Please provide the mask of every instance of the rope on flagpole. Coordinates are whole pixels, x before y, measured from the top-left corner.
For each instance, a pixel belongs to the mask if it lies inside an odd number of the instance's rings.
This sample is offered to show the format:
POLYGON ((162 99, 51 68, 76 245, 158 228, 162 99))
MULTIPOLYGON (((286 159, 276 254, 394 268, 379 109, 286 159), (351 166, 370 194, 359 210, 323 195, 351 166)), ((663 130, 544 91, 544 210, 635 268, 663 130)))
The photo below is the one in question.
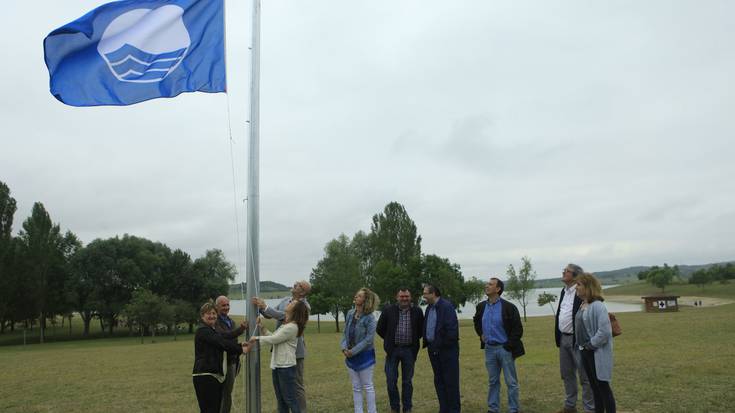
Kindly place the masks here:
MULTIPOLYGON (((228 135, 230 156, 231 174, 233 190, 233 205, 235 224, 235 235, 236 251, 238 263, 238 268, 246 269, 247 264, 241 243, 241 235, 239 215, 239 208, 234 151, 234 144, 236 143, 233 137, 232 126, 231 103, 229 85, 229 67, 227 63, 227 1, 223 0, 224 55, 225 63, 225 70, 226 88, 225 93, 226 97, 227 119, 228 135)), ((247 311, 247 302, 245 298, 244 282, 240 282, 241 297, 245 305, 247 311)), ((243 395, 247 394, 247 381, 243 378, 242 382, 243 386, 243 395)), ((247 321, 247 314, 243 314, 243 315, 247 321)), ((245 339, 250 337, 249 331, 245 339)), ((243 404, 248 403, 243 399, 243 404)))
POLYGON ((241 244, 241 232, 239 218, 239 209, 236 178, 236 173, 234 151, 234 146, 235 142, 232 133, 231 110, 230 94, 226 94, 227 98, 227 117, 229 141, 232 187, 235 228, 236 233, 235 237, 238 265, 240 269, 246 266, 241 244))

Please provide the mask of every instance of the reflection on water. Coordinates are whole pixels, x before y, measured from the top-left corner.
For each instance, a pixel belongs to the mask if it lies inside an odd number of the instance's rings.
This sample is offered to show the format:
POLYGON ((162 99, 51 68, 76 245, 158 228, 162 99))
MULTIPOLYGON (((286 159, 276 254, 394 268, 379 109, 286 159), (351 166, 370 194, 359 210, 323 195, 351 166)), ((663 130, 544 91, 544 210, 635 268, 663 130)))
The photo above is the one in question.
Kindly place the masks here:
MULTIPOLYGON (((557 302, 553 304, 555 309, 558 304, 558 298, 561 288, 541 288, 530 291, 526 310, 527 316, 531 317, 540 316, 549 316, 553 315, 551 306, 547 305, 540 308, 537 304, 538 295, 547 292, 557 296, 557 302)), ((630 304, 605 301, 608 311, 613 312, 633 312, 642 311, 644 305, 640 304, 630 304)), ((476 303, 468 303, 459 309, 458 318, 463 319, 471 319, 474 315, 476 303)), ((245 315, 245 304, 243 300, 231 300, 231 314, 238 315, 245 315)), ((283 299, 267 299, 266 302, 269 306, 275 306, 283 299)), ((321 320, 326 321, 333 321, 334 319, 331 314, 321 315, 321 320)), ((518 308, 522 316, 523 311, 520 305, 517 301, 511 300, 518 308)), ((317 315, 311 315, 310 319, 317 320, 317 315)))

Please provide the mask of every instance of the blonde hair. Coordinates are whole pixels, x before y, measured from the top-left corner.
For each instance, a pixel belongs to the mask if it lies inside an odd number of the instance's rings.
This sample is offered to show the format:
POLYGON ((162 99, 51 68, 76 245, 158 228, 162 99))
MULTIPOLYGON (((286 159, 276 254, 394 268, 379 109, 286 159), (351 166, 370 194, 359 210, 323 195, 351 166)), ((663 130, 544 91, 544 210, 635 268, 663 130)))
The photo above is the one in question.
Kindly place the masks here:
POLYGON ((575 278, 576 283, 580 286, 585 289, 585 300, 590 303, 594 301, 604 301, 602 294, 602 290, 601 285, 598 278, 591 273, 583 273, 575 278))
POLYGON ((363 314, 369 314, 373 312, 379 305, 380 301, 378 295, 368 288, 361 288, 358 292, 362 292, 365 298, 362 309, 363 314))

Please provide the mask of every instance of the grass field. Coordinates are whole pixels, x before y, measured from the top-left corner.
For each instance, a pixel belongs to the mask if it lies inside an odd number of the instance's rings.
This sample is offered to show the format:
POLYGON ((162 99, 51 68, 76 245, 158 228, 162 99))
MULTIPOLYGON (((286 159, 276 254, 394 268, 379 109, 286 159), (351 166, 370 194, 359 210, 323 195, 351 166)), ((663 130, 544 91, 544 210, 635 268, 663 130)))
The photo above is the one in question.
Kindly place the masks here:
MULTIPOLYGON (((735 282, 729 282, 724 284, 717 282, 700 287, 692 284, 674 284, 670 285, 665 288, 665 294, 685 296, 713 297, 735 299, 735 282)), ((627 284, 605 289, 605 295, 634 295, 641 296, 662 294, 661 289, 654 286, 648 283, 639 282, 627 284)))
MULTIPOLYGON (((50 343, 42 345, 0 347, 0 364, 4 367, 0 387, 0 412, 197 412, 190 374, 193 361, 193 335, 182 335, 174 342, 171 336, 160 337, 152 345, 149 338, 142 346, 136 337, 50 343)), ((735 380, 731 366, 735 365, 735 304, 709 308, 683 308, 681 312, 658 314, 634 313, 618 314, 625 333, 615 339, 615 366, 613 384, 620 412, 732 412, 735 405, 735 380)), ((553 317, 529 318, 524 336, 528 355, 516 360, 521 388, 521 404, 523 412, 552 412, 560 406, 563 392, 558 370, 557 351, 553 341, 553 317)), ((306 381, 311 412, 349 412, 352 408, 350 383, 339 349, 340 334, 333 333, 333 323, 324 324, 320 335, 313 321, 307 329, 306 381)), ((470 322, 461 323, 461 383, 463 412, 485 412, 487 381, 482 354, 470 322)), ((433 412, 438 409, 427 354, 422 350, 417 361, 414 398, 416 412, 433 412)), ((262 353, 263 412, 275 412, 273 394, 268 367, 269 353, 266 348, 262 353)), ((384 381, 382 342, 376 338, 379 358, 375 374, 379 411, 389 411, 384 381)), ((235 405, 243 407, 243 382, 241 374, 236 384, 235 405)))

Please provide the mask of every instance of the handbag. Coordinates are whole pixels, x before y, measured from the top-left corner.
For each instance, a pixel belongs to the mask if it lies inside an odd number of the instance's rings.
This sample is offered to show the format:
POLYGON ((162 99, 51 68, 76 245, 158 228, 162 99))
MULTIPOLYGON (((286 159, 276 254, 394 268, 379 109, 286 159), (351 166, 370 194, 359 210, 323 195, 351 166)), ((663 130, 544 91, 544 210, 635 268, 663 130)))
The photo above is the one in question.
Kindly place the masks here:
POLYGON ((622 329, 620 324, 618 320, 614 314, 613 313, 609 313, 609 318, 611 326, 612 334, 613 338, 622 334, 622 329))

